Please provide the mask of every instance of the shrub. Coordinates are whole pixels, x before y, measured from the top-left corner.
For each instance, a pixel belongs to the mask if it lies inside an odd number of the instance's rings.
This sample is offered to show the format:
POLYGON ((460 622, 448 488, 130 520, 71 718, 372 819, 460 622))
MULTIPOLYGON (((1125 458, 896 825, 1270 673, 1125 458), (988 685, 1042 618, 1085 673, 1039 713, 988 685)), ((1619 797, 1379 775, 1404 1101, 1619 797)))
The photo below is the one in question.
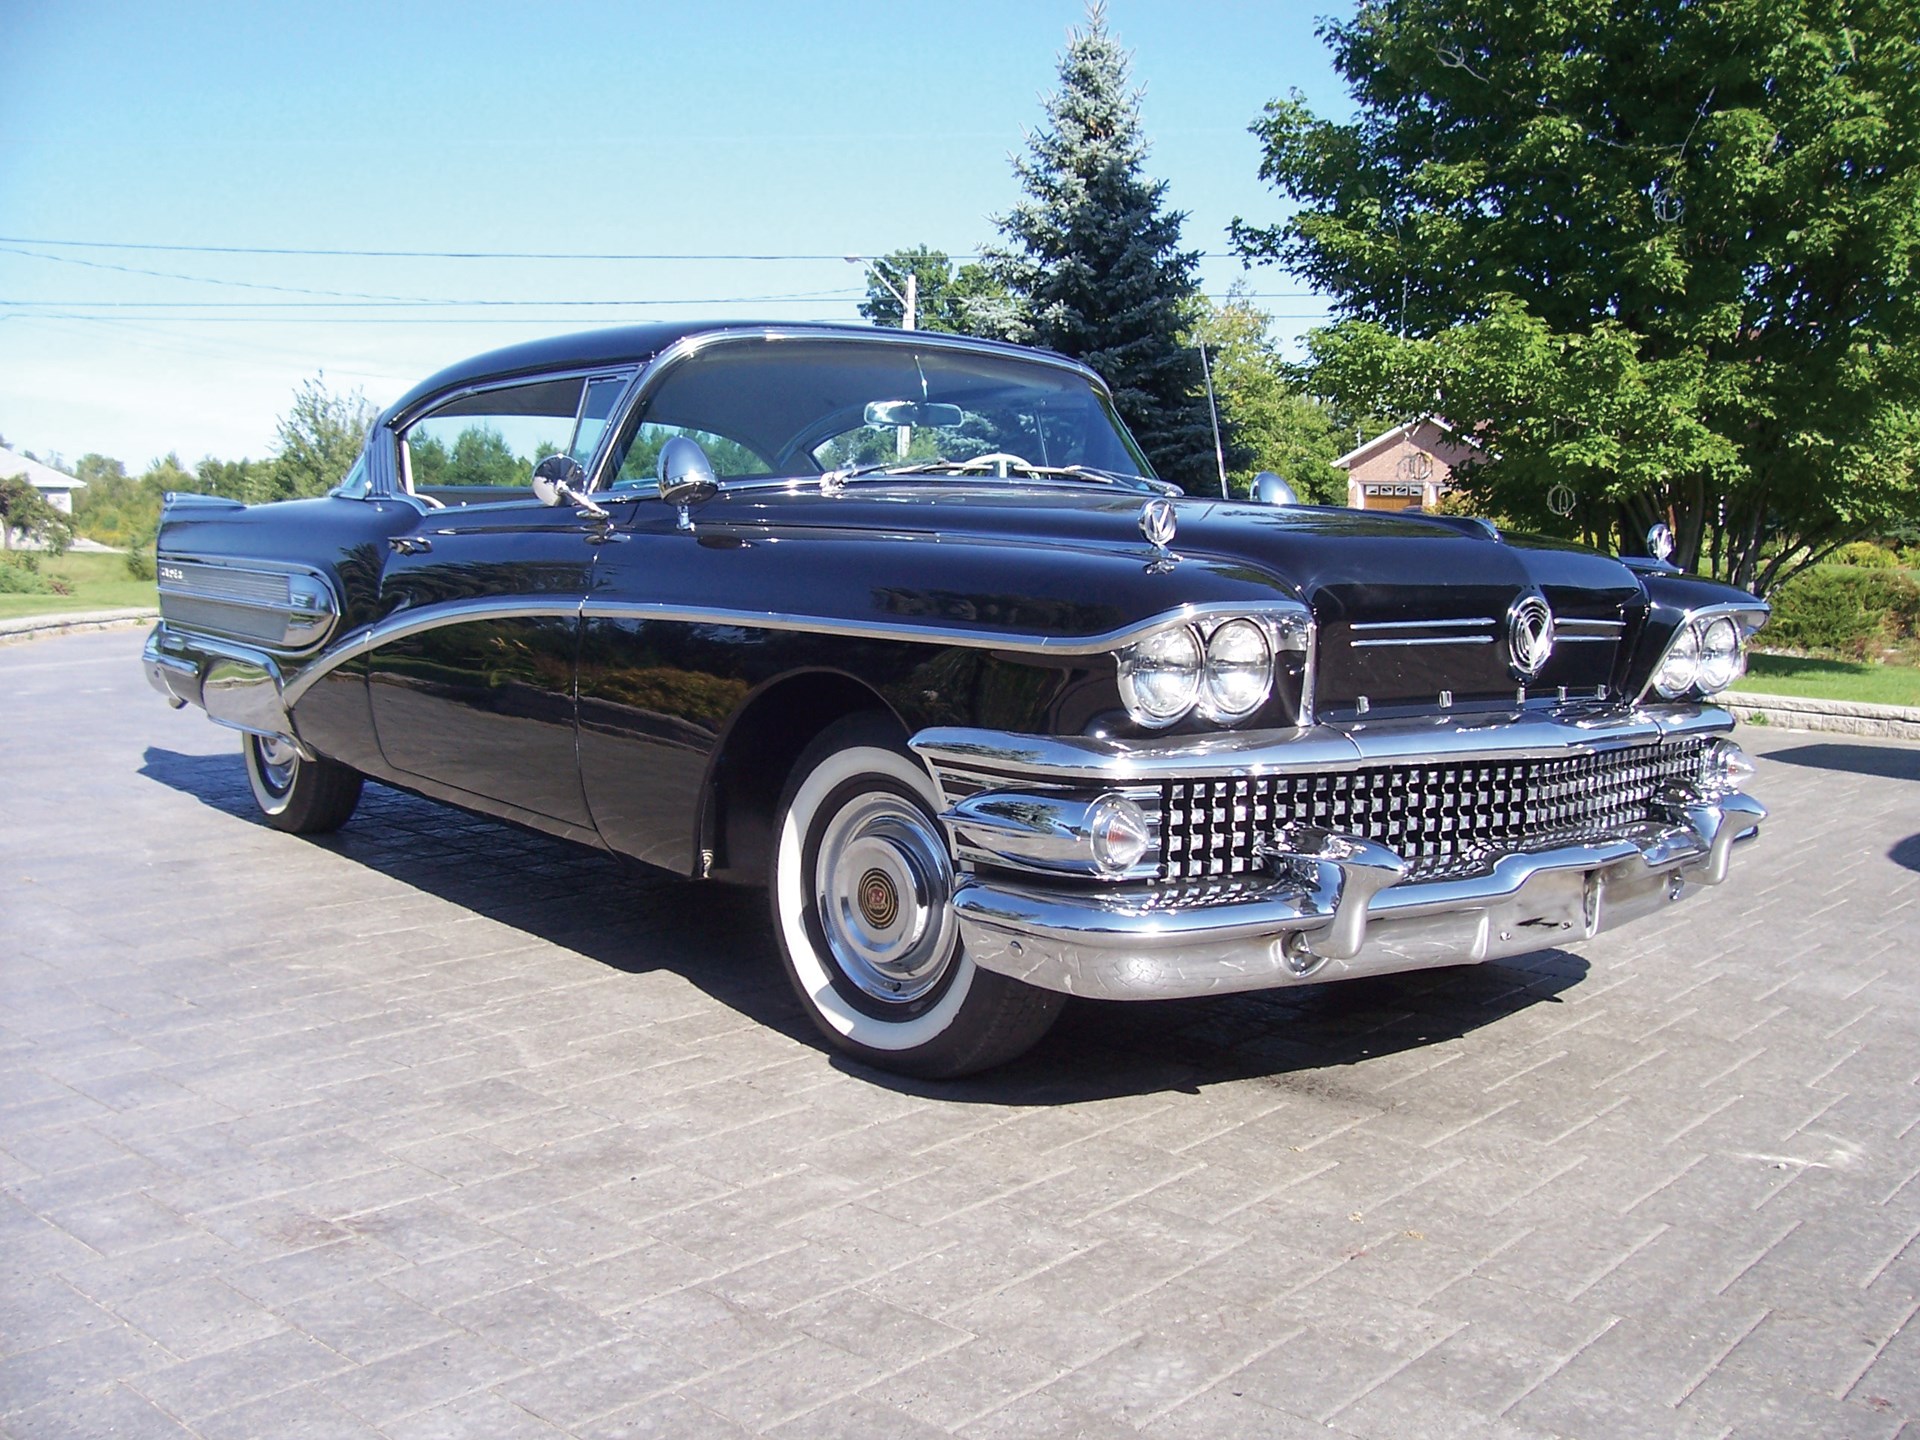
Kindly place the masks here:
POLYGON ((129 535, 125 560, 126 570, 133 579, 152 582, 156 577, 156 555, 158 522, 157 517, 129 535))
POLYGON ((1819 566, 1796 577, 1770 595, 1774 615, 1762 635, 1762 644, 1800 650, 1833 652, 1854 659, 1867 659, 1888 642, 1920 633, 1920 587, 1898 570, 1840 566, 1819 566))
POLYGON ((42 594, 53 593, 45 578, 39 573, 37 563, 30 555, 0 559, 0 593, 19 594, 42 594))
POLYGON ((1874 541, 1862 540, 1843 545, 1832 557, 1832 564, 1871 569, 1893 569, 1899 566, 1899 558, 1891 548, 1874 541))

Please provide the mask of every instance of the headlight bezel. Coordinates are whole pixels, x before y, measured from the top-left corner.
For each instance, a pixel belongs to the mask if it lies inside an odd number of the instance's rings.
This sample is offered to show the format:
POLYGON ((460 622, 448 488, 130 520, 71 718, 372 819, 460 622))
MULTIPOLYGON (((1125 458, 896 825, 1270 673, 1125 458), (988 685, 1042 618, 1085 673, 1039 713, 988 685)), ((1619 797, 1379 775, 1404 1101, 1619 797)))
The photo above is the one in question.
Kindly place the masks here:
POLYGON ((1121 699, 1131 719, 1142 727, 1155 730, 1169 728, 1190 714, 1198 700, 1205 660, 1205 645, 1195 626, 1188 624, 1162 627, 1127 646, 1117 653, 1117 674, 1121 699), (1147 703, 1154 685, 1143 677, 1153 674, 1164 674, 1181 667, 1177 656, 1155 653, 1157 647, 1182 643, 1191 648, 1191 674, 1183 686, 1176 685, 1171 699, 1178 699, 1179 704, 1147 703))
POLYGON ((1746 671, 1749 642, 1765 622, 1769 611, 1762 601, 1744 605, 1717 605, 1687 612, 1670 633, 1641 691, 1640 700, 1655 699, 1674 701, 1705 698, 1727 688, 1746 671), (1725 650, 1725 638, 1730 634, 1734 642, 1730 657, 1725 650), (1721 657, 1721 662, 1709 667, 1714 656, 1721 657))
POLYGON ((1131 722, 1151 731, 1166 730, 1194 716, 1228 729, 1253 717, 1272 700, 1278 671, 1278 658, 1287 637, 1277 633, 1272 619, 1258 612, 1235 612, 1190 617, 1156 628, 1114 652, 1120 700, 1131 722), (1177 686, 1174 693, 1179 707, 1152 700, 1155 686, 1149 677, 1166 671, 1167 645, 1185 645, 1197 660, 1190 685, 1177 686), (1246 647, 1251 640, 1259 658, 1251 659, 1245 647, 1237 657, 1226 654, 1236 645, 1246 647), (1237 675, 1240 683, 1236 694, 1231 678, 1237 675), (1257 683, 1245 685, 1250 671, 1257 683))

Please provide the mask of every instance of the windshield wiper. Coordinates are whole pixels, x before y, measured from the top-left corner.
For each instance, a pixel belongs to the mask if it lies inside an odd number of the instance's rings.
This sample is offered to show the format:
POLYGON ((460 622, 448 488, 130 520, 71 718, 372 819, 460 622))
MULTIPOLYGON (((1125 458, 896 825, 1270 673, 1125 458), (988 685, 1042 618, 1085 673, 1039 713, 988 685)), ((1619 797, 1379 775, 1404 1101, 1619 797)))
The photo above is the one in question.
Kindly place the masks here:
POLYGON ((825 471, 819 477, 822 488, 830 493, 839 489, 850 479, 876 474, 896 475, 920 473, 945 462, 936 461, 926 462, 902 463, 897 460, 869 462, 825 471))
POLYGON ((935 458, 919 462, 878 461, 826 471, 821 476, 822 487, 830 492, 838 489, 851 479, 874 475, 892 476, 922 474, 980 475, 989 478, 1006 478, 1012 472, 1038 477, 1056 477, 1107 484, 1130 486, 1155 484, 1146 477, 1080 464, 1061 466, 1038 464, 1010 454, 995 452, 965 459, 935 458))

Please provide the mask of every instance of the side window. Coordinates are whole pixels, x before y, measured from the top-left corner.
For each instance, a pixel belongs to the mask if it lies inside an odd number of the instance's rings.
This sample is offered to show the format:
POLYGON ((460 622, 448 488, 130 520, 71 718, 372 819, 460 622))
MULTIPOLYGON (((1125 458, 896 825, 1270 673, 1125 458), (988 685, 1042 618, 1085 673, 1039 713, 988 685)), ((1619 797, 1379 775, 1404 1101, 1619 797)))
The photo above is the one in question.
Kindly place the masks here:
POLYGON ((370 492, 370 483, 367 458, 364 450, 348 473, 328 494, 339 498, 366 499, 370 492))
POLYGON ((627 379, 622 376, 596 378, 588 382, 570 455, 584 466, 589 463, 606 429, 613 407, 626 387, 627 379))
POLYGON ((408 488, 449 506, 500 501, 530 496, 532 469, 543 456, 573 451, 587 380, 576 377, 494 388, 462 396, 427 413, 409 427, 403 439, 408 488))

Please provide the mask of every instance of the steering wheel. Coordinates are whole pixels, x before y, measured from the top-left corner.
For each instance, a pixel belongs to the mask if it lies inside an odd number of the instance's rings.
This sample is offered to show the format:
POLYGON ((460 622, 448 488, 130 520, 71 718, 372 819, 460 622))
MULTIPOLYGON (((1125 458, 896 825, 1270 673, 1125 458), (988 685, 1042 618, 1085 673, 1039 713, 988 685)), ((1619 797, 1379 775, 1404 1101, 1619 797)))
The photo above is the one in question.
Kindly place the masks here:
POLYGON ((997 466, 997 478, 1006 478, 1010 467, 1018 467, 1032 472, 1035 468, 1031 462, 1021 456, 1008 452, 991 452, 973 457, 954 466, 957 471, 968 471, 985 468, 990 465, 997 466))

